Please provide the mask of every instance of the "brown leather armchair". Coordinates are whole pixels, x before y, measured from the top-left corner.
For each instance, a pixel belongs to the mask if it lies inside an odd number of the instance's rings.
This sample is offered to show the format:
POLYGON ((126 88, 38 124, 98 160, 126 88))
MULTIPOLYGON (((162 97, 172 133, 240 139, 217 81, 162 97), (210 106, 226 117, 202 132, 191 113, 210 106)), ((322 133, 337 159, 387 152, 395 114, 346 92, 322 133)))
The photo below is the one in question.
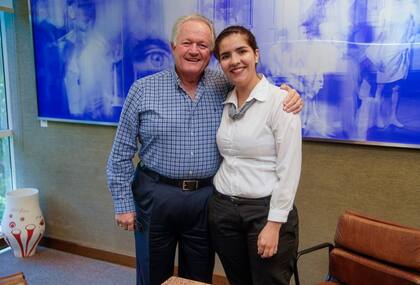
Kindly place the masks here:
POLYGON ((334 244, 328 243, 323 243, 299 252, 296 260, 294 276, 296 285, 300 285, 297 263, 299 258, 308 253, 324 248, 329 248, 329 269, 327 281, 319 283, 319 285, 334 284, 359 285, 397 285, 420 284, 420 229, 411 228, 368 217, 347 210, 339 219, 336 230, 334 244))

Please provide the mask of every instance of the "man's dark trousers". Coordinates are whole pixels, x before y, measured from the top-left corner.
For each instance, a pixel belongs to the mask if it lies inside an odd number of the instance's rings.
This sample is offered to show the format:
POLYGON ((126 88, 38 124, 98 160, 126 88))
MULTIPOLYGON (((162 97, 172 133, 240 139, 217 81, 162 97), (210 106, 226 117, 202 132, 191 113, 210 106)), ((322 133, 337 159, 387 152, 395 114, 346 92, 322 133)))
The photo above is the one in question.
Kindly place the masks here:
POLYGON ((159 285, 173 274, 176 247, 178 243, 178 276, 207 283, 211 283, 214 265, 214 252, 211 246, 207 223, 207 202, 212 193, 213 188, 209 186, 193 191, 184 191, 180 188, 160 182, 157 174, 145 172, 143 167, 138 167, 134 178, 132 188, 136 206, 137 221, 135 235, 137 266, 137 285, 159 285))

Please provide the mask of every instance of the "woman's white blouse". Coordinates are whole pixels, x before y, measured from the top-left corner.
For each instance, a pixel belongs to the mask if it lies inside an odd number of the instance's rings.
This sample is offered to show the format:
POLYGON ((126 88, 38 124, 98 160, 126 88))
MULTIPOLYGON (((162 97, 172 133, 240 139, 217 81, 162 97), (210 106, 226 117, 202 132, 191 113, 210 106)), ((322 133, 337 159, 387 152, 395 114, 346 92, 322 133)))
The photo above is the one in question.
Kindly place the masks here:
POLYGON ((286 223, 289 212, 292 208, 299 181, 301 168, 301 125, 299 115, 284 112, 282 103, 288 93, 271 84, 263 77, 252 91, 247 101, 253 98, 257 100, 247 111, 242 119, 234 121, 228 115, 229 102, 237 105, 237 100, 235 88, 226 99, 221 123, 217 133, 217 145, 224 160, 214 178, 214 183, 217 191, 226 195, 250 198, 258 198, 271 195, 270 210, 267 220, 286 223))

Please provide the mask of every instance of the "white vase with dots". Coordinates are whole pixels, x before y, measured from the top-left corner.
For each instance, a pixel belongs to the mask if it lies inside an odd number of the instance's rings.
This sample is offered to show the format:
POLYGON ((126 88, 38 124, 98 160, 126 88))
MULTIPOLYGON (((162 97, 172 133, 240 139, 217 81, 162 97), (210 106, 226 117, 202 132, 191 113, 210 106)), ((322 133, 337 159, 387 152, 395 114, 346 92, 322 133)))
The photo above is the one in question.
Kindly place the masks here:
POLYGON ((1 223, 1 229, 8 245, 12 248, 13 252, 16 257, 28 257, 34 255, 37 247, 45 232, 45 222, 39 204, 39 190, 34 188, 20 188, 6 193, 6 200, 5 209, 1 223))

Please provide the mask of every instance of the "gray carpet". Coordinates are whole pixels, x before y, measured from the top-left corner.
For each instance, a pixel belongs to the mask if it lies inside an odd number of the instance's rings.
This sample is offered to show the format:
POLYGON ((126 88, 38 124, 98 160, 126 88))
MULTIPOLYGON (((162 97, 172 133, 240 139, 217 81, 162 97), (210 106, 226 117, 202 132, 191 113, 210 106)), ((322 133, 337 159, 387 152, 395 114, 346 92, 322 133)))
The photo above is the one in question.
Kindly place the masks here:
POLYGON ((29 285, 91 285, 95 284, 108 285, 112 285, 116 284, 121 285, 131 285, 135 284, 135 269, 92 259, 47 248, 38 247, 37 252, 34 256, 27 258, 15 258, 11 250, 0 253, 0 276, 6 275, 22 271, 25 275, 29 285))

